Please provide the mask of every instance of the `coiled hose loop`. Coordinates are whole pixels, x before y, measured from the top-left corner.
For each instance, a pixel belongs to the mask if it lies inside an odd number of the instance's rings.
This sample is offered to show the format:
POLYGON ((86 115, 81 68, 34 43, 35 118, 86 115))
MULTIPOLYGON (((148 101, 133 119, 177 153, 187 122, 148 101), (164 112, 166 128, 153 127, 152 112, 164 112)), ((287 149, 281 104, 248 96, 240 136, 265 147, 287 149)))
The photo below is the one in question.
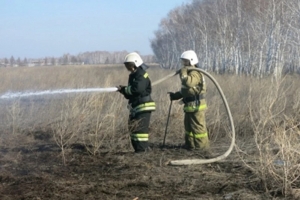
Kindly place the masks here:
MULTIPOLYGON (((235 131, 234 124, 231 112, 224 94, 221 88, 215 79, 207 72, 199 68, 191 68, 188 70, 195 70, 200 72, 207 76, 214 84, 219 92, 226 109, 229 119, 232 132, 232 136, 231 143, 227 151, 223 154, 214 158, 206 159, 194 159, 178 160, 174 160, 169 162, 169 165, 183 165, 202 164, 206 164, 216 162, 226 158, 232 151, 235 144, 235 131)), ((178 74, 180 72, 178 71, 174 72, 161 79, 154 82, 153 82, 152 86, 158 85, 160 83, 178 74)))

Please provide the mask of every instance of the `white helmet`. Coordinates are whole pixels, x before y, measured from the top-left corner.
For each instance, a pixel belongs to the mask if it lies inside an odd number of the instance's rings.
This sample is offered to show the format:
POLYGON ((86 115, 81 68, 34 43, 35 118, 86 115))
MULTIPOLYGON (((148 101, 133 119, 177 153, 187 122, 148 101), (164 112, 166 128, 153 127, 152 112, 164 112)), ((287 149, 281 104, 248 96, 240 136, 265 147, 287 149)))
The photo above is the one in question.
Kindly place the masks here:
POLYGON ((134 63, 136 67, 138 67, 142 65, 143 64, 143 60, 141 59, 140 55, 135 52, 131 52, 133 53, 128 53, 130 54, 126 55, 124 62, 125 63, 130 62, 134 63))
POLYGON ((189 50, 184 52, 183 52, 180 58, 183 59, 189 60, 191 65, 194 65, 198 63, 198 59, 196 54, 193 50, 189 50))

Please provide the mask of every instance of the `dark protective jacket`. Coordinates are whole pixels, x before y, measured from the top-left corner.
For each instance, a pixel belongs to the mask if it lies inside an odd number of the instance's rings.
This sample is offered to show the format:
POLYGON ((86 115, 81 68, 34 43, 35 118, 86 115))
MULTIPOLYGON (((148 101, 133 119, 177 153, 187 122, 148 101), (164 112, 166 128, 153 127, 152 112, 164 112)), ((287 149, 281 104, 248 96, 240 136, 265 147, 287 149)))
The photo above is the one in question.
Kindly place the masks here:
POLYGON ((135 72, 134 72, 129 75, 128 86, 125 87, 123 94, 125 98, 129 100, 128 103, 131 108, 131 114, 135 114, 140 112, 149 111, 154 111, 155 109, 155 103, 150 96, 152 91, 151 81, 150 80, 148 74, 142 67, 138 67, 135 72))

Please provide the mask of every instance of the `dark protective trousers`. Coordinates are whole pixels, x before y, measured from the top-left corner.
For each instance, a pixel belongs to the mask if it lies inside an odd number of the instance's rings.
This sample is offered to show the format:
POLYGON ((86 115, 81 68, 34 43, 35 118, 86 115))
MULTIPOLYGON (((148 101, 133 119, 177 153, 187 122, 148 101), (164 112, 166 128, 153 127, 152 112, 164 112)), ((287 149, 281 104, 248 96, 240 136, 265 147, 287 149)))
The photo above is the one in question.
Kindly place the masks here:
POLYGON ((188 149, 195 149, 208 150, 210 146, 208 136, 206 125, 205 114, 205 109, 204 111, 190 112, 186 112, 184 118, 184 124, 186 133, 185 134, 185 144, 188 149))
POLYGON ((148 143, 149 135, 149 126, 150 122, 151 112, 144 112, 142 113, 138 113, 133 116, 130 115, 128 124, 129 130, 131 133, 131 142, 134 149, 136 153, 143 152, 145 152, 147 149, 149 145, 148 143))

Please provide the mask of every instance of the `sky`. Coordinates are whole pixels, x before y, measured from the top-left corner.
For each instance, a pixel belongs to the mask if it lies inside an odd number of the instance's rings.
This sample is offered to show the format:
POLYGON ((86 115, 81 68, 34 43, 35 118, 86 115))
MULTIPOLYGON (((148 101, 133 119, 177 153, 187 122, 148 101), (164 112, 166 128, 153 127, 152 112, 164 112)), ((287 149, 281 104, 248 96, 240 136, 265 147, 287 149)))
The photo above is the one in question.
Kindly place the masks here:
POLYGON ((30 58, 59 57, 66 53, 74 55, 85 52, 100 51, 138 51, 142 55, 153 54, 150 43, 150 40, 154 38, 154 32, 158 30, 160 21, 167 16, 170 11, 175 8, 189 2, 189 0, 83 0, 0 0, 0 58, 9 58, 12 56, 23 59, 30 58))

